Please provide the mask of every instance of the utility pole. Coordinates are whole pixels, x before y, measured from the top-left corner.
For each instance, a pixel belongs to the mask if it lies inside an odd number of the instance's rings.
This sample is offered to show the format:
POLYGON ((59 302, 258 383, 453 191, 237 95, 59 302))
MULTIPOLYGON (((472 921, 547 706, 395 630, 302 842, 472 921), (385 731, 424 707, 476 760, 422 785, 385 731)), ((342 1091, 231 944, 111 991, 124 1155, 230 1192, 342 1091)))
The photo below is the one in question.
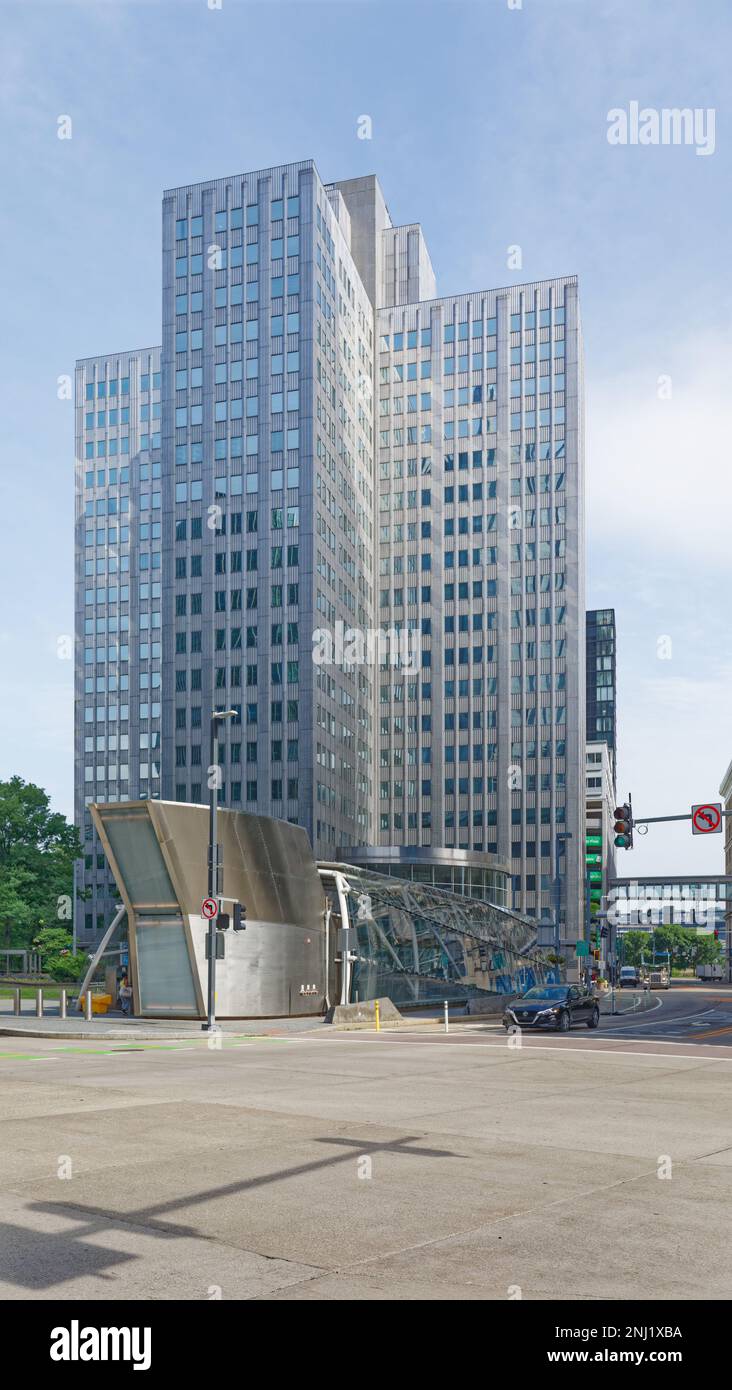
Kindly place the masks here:
POLYGON ((558 832, 555 839, 555 908, 554 917, 554 954, 558 959, 561 954, 561 888, 560 857, 563 843, 572 838, 571 832, 558 832))
MULTIPOLYGON (((220 773, 218 750, 218 733, 219 723, 227 719, 236 717, 237 712, 233 710, 218 711, 213 710, 210 724, 209 803, 208 886, 208 898, 218 901, 223 889, 223 861, 217 839, 217 808, 220 773)), ((217 1031, 215 1016, 216 943, 217 917, 209 919, 208 930, 208 981, 207 1022, 201 1026, 208 1033, 217 1031)))

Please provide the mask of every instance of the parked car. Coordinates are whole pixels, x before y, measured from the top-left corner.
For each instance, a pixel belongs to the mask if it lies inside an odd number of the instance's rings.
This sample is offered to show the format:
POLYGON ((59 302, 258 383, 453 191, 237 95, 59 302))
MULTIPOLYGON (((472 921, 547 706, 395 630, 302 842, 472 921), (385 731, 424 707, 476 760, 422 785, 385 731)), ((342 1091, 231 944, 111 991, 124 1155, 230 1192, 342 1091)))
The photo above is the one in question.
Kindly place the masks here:
POLYGON ((592 1029, 598 1028, 600 1014, 598 1001, 594 991, 583 985, 547 985, 532 987, 505 1008, 502 1023, 507 1031, 516 1030, 549 1028, 561 1032, 568 1032, 573 1025, 581 1023, 592 1029))
POLYGON ((620 988, 650 989, 650 984, 647 973, 640 967, 629 965, 621 966, 618 984, 620 988))

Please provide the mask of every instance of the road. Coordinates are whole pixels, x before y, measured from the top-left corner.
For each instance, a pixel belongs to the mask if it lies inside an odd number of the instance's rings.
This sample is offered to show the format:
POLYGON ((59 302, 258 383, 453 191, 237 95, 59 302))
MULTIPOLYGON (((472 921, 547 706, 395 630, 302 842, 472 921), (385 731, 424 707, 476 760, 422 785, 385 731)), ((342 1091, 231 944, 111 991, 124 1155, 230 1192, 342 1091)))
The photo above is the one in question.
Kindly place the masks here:
POLYGON ((546 1299, 727 1298, 732 1280, 732 1252, 726 1233, 732 1192, 732 1058, 728 1041, 732 1015, 721 991, 670 991, 650 1015, 605 1021, 596 1035, 583 1028, 566 1037, 524 1037, 518 1049, 492 1026, 471 1025, 443 1034, 427 1030, 339 1034, 325 1028, 303 1034, 262 1038, 229 1037, 214 1051, 201 1039, 172 1043, 105 1044, 0 1038, 0 1297, 38 1299, 457 1300, 546 1299))

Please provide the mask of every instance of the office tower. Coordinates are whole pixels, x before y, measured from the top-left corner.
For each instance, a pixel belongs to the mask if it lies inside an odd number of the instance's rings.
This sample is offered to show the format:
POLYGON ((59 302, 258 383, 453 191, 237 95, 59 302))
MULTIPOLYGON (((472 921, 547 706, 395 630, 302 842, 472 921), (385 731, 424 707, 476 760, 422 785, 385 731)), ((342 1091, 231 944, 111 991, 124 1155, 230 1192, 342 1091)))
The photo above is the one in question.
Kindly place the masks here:
POLYGON ((616 778, 616 637, 615 614, 613 609, 587 610, 586 623, 587 743, 605 742, 610 750, 611 775, 614 789, 616 778))
POLYGON ((581 341, 576 281, 573 277, 383 309, 378 313, 376 530, 378 546, 377 610, 380 622, 417 625, 423 639, 422 667, 417 678, 383 682, 377 694, 377 844, 430 846, 436 860, 442 848, 479 856, 472 861, 511 866, 514 905, 535 917, 551 913, 558 836, 561 847, 562 908, 570 934, 577 928, 584 852, 584 632, 584 558, 581 341))
POLYGON ((575 277, 440 298, 420 226, 394 226, 374 176, 323 184, 312 160, 169 190, 163 199, 163 297, 160 483, 162 616, 160 796, 197 802, 208 798, 210 710, 235 709, 222 737, 220 803, 304 824, 318 857, 394 864, 397 871, 546 917, 553 911, 557 847, 566 933, 572 938, 581 918, 584 847, 585 694, 582 347, 575 277), (348 631, 389 634, 388 650, 353 655, 348 631))
POLYGON ((76 932, 82 946, 95 938, 112 917, 115 899, 114 886, 87 808, 91 801, 125 800, 159 795, 161 730, 162 507, 160 410, 161 392, 159 347, 85 359, 76 363, 75 418, 75 814, 86 856, 76 883, 87 891, 86 902, 77 905, 76 932))
POLYGON ((164 657, 171 676, 163 695, 163 796, 173 800, 205 800, 211 704, 237 710, 221 741, 222 803, 298 822, 307 828, 320 855, 370 839, 372 672, 365 666, 313 662, 313 630, 372 626, 373 571, 373 312, 349 248, 349 214, 337 188, 325 189, 311 161, 173 190, 163 202, 163 402, 164 518, 172 560, 164 575, 164 657))

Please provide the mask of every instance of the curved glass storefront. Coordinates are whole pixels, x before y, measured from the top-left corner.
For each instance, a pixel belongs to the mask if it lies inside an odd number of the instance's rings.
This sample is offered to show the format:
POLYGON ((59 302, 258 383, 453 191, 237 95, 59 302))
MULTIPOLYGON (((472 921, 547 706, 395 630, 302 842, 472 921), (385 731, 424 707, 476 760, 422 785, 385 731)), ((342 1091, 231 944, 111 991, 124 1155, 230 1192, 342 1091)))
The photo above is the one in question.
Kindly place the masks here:
POLYGON ((510 869, 495 857, 477 852, 435 848, 409 847, 368 847, 348 850, 349 861, 375 873, 407 879, 411 882, 434 887, 457 895, 476 899, 502 907, 509 907, 511 899, 510 869))

